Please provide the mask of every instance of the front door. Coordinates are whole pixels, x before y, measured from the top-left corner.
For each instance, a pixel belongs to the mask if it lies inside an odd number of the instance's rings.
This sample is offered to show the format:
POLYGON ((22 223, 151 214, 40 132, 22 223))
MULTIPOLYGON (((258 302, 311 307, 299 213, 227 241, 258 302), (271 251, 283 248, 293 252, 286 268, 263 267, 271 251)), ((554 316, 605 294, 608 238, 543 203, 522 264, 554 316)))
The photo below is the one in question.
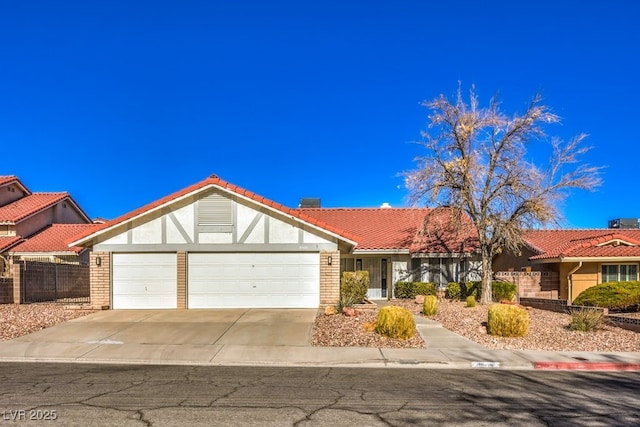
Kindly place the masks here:
POLYGON ((381 262, 381 294, 382 298, 387 298, 387 259, 382 259, 381 262))

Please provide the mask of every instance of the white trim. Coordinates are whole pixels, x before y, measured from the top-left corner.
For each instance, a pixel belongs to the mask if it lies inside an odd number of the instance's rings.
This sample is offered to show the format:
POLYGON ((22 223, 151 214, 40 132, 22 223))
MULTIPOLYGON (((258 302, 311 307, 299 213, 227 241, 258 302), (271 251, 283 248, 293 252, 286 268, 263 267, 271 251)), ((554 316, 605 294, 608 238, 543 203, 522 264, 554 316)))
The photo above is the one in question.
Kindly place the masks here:
MULTIPOLYGON (((278 215, 288 217, 289 215, 283 211, 279 210, 223 187, 215 184, 207 184, 205 186, 150 209, 126 220, 102 229, 95 232, 82 239, 70 243, 68 247, 79 246, 90 241, 96 237, 114 229, 121 227, 138 219, 163 209, 170 205, 174 204, 185 199, 213 188, 232 195, 250 203, 257 205, 278 215)), ((307 222, 300 218, 291 215, 290 218, 294 221, 305 225, 315 230, 331 236, 339 240, 347 243, 353 246, 357 246, 357 242, 351 240, 325 229, 307 222)))

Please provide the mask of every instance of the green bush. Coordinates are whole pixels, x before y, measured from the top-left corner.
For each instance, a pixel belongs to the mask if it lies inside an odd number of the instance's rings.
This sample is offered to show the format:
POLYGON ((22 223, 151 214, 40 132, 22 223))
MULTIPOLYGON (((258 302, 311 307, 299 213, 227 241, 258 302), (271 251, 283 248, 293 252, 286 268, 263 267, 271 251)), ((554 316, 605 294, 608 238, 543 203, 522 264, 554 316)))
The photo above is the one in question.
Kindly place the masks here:
POLYGON ((466 298, 466 307, 475 307, 476 305, 476 301, 475 297, 471 295, 466 298))
POLYGON ((492 281, 492 295, 493 301, 498 302, 505 300, 508 301, 513 301, 515 297, 517 289, 516 284, 514 283, 502 281, 492 281))
POLYGON ((415 321, 412 313, 408 310, 401 307, 393 306, 385 306, 380 309, 374 330, 379 334, 391 338, 408 339, 413 337, 415 333, 415 321))
POLYGON ((604 314, 602 310, 587 308, 572 310, 571 315, 571 321, 569 326, 569 330, 578 331, 590 332, 599 330, 604 320, 604 314))
POLYGON ((395 289, 395 297, 401 299, 412 299, 416 297, 416 295, 436 295, 436 288, 433 283, 425 282, 401 282, 396 282, 395 289))
POLYGON ((640 311, 640 282, 632 281, 634 282, 609 282, 601 284, 588 288, 579 294, 572 304, 580 306, 594 306, 606 308, 615 311, 640 311))
POLYGON ((455 282, 448 283, 446 294, 448 298, 452 300, 461 300, 463 297, 462 292, 462 288, 460 284, 455 282))
POLYGON ((367 294, 369 287, 369 275, 367 271, 356 271, 354 272, 343 272, 342 276, 340 292, 340 297, 353 302, 355 305, 363 302, 367 294))
POLYGON ((432 316, 436 314, 437 314, 437 307, 438 301, 436 296, 432 295, 427 295, 429 296, 425 296, 425 299, 423 305, 423 314, 426 316, 432 316))
POLYGON ((489 307, 488 313, 487 332, 491 335, 506 337, 521 337, 527 335, 529 327, 529 315, 526 310, 515 305, 501 304, 495 304, 489 307))
POLYGON ((462 290, 461 299, 469 296, 473 296, 477 300, 481 299, 482 281, 475 281, 473 282, 467 282, 462 284, 462 290))
POLYGON ((339 298, 338 304, 335 306, 338 313, 342 313, 344 307, 352 307, 352 306, 357 303, 352 295, 347 295, 341 294, 339 298))
POLYGON ((431 295, 436 295, 436 288, 435 284, 428 282, 413 282, 413 291, 415 292, 414 299, 416 295, 422 295, 426 296, 431 295))

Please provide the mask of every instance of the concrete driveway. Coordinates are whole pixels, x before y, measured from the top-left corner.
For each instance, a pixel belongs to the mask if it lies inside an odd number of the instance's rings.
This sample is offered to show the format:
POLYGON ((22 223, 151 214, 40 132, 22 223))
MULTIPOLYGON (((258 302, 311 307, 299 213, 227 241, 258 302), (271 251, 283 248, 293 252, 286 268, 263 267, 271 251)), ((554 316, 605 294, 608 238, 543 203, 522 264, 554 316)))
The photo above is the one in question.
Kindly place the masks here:
POLYGON ((70 321, 27 335, 0 344, 0 357, 25 357, 39 359, 112 360, 148 360, 203 361, 212 360, 223 348, 228 352, 247 352, 249 345, 253 348, 296 347, 309 347, 316 309, 213 309, 209 310, 115 310, 103 311, 70 321))

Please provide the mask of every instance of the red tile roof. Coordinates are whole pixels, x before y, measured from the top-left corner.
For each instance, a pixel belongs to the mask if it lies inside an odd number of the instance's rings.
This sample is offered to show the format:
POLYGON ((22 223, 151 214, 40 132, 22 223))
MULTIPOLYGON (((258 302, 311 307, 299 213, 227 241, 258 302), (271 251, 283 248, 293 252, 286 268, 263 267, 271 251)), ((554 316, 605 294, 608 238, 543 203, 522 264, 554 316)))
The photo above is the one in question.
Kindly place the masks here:
POLYGON ((22 236, 0 236, 0 252, 2 252, 14 245, 22 240, 22 236))
POLYGON ((473 227, 469 227, 470 223, 465 220, 465 232, 457 232, 451 224, 451 210, 443 208, 438 209, 422 208, 302 208, 301 211, 324 222, 345 230, 357 236, 357 250, 405 250, 415 253, 469 253, 474 251, 477 246, 477 235, 473 227))
POLYGON ((635 257, 640 256, 640 229, 576 229, 572 230, 528 230, 523 237, 526 243, 536 254, 529 259, 533 260, 541 260, 563 258, 587 258, 610 257, 635 257), (607 244, 610 242, 616 242, 616 244, 607 244))
POLYGON ((98 232, 108 229, 137 217, 164 205, 203 189, 207 187, 214 186, 234 193, 274 209, 288 215, 337 235, 350 242, 355 243, 355 237, 348 232, 323 222, 298 210, 289 208, 247 190, 225 181, 213 175, 204 180, 194 184, 144 206, 103 224, 98 225, 96 229, 90 230, 80 234, 74 239, 74 242, 81 243, 87 243, 87 238, 98 232))
POLYGON ((58 193, 34 193, 1 207, 0 208, 0 224, 14 224, 29 216, 47 208, 64 199, 69 197, 69 193, 64 192, 58 193))
POLYGON ((18 180, 16 176, 14 175, 9 175, 7 176, 0 176, 0 185, 3 185, 18 180))
POLYGON ((85 249, 81 247, 75 247, 69 248, 68 244, 70 240, 80 233, 96 227, 96 224, 54 224, 26 239, 22 242, 10 249, 10 252, 22 253, 29 252, 39 253, 48 252, 73 252, 78 253, 85 249))

